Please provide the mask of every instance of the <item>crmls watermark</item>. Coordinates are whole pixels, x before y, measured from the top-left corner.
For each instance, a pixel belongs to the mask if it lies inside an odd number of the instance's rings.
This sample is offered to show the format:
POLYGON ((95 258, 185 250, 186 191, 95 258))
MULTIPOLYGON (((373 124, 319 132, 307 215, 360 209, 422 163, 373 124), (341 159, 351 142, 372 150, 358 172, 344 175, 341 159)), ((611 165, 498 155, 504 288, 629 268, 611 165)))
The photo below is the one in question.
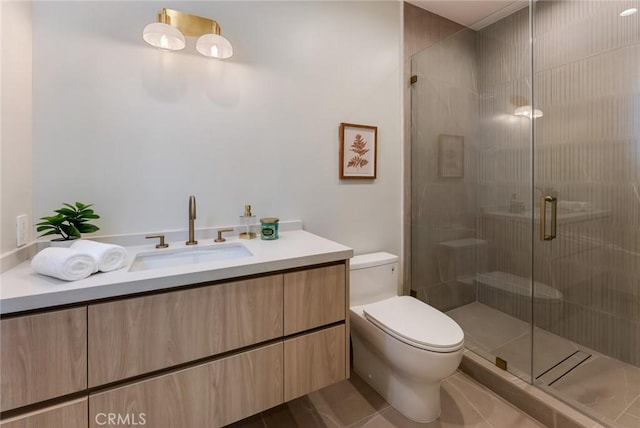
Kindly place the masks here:
POLYGON ((97 425, 102 426, 144 426, 146 423, 146 413, 128 413, 124 414, 118 413, 97 413, 94 419, 97 425))

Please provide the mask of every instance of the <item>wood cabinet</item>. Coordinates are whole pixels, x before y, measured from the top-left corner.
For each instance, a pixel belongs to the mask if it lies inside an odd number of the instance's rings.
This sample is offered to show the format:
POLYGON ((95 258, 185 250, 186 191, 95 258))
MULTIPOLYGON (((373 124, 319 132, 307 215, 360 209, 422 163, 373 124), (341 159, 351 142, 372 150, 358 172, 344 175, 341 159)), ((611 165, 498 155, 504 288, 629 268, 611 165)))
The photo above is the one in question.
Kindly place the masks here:
POLYGON ((285 309, 284 328, 284 334, 287 335, 311 329, 345 319, 346 298, 345 275, 345 264, 302 270, 284 274, 284 305, 285 309))
POLYGON ((284 401, 288 401, 337 382, 347 377, 346 369, 347 363, 345 357, 345 325, 340 325, 284 341, 284 401))
POLYGON ((91 305, 88 310, 89 339, 89 386, 92 387, 251 345, 282 336, 283 327, 282 320, 283 316, 282 275, 272 275, 248 280, 225 283, 91 305))
POLYGON ((91 396, 89 400, 89 418, 91 427, 101 427, 96 421, 96 416, 105 413, 128 415, 130 419, 144 420, 146 425, 152 427, 204 427, 213 428, 228 424, 282 403, 283 399, 283 346, 281 342, 205 364, 164 375, 91 396))
POLYGON ((154 427, 221 427, 349 377, 347 261, 189 287, 107 301, 87 302, 85 306, 11 317, 1 320, 2 411, 13 410, 0 423, 0 428, 63 428, 144 425, 154 427), (45 407, 55 398, 56 407, 45 407))
POLYGON ((86 306, 71 309, 55 311, 4 319, 0 320, 0 409, 4 411, 87 389, 87 349, 86 306))
POLYGON ((87 428, 88 424, 87 415, 88 409, 87 398, 83 398, 55 406, 49 407, 13 418, 5 420, 0 423, 0 428, 87 428))

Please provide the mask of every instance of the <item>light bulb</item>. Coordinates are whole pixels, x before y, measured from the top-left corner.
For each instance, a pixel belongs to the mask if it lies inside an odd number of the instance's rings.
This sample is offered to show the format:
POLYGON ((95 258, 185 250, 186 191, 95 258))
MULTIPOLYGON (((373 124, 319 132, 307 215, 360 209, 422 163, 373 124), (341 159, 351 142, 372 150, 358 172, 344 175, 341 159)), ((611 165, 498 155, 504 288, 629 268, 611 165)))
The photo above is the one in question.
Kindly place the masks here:
POLYGON ((219 59, 225 59, 231 57, 233 54, 233 49, 230 42, 225 38, 219 35, 213 34, 205 34, 198 39, 196 45, 196 50, 201 54, 208 57, 219 59))
POLYGON ((168 49, 169 47, 168 39, 166 35, 163 34, 160 38, 159 44, 161 45, 159 47, 163 49, 168 49))
POLYGON ((155 47, 166 50, 178 50, 183 49, 186 45, 184 35, 176 28, 164 23, 153 23, 146 26, 143 32, 143 39, 149 44, 155 47))

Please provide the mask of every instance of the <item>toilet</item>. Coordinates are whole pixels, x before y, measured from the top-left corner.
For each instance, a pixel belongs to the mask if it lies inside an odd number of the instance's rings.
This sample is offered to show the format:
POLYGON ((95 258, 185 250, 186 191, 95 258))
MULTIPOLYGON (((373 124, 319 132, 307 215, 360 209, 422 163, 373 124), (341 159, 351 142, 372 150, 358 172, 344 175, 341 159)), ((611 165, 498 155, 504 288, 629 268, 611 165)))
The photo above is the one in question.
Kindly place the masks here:
POLYGON ((464 333, 458 324, 442 312, 412 297, 397 295, 398 277, 398 257, 387 252, 354 256, 350 262, 350 319, 354 371, 388 401, 394 408, 406 417, 417 422, 431 422, 440 416, 440 382, 455 372, 462 358, 464 342, 464 333))

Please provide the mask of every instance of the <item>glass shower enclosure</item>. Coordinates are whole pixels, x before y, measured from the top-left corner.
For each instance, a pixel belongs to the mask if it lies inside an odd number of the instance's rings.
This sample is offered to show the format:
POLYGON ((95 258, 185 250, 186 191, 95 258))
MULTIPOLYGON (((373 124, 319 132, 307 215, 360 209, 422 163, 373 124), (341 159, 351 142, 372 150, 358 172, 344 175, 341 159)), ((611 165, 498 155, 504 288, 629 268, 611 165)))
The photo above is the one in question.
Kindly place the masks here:
POLYGON ((479 30, 464 29, 411 57, 411 74, 418 77, 411 90, 411 288, 418 298, 451 315, 464 328, 467 348, 612 427, 640 427, 640 14, 627 14, 630 8, 640 9, 640 1, 539 0, 479 30))

